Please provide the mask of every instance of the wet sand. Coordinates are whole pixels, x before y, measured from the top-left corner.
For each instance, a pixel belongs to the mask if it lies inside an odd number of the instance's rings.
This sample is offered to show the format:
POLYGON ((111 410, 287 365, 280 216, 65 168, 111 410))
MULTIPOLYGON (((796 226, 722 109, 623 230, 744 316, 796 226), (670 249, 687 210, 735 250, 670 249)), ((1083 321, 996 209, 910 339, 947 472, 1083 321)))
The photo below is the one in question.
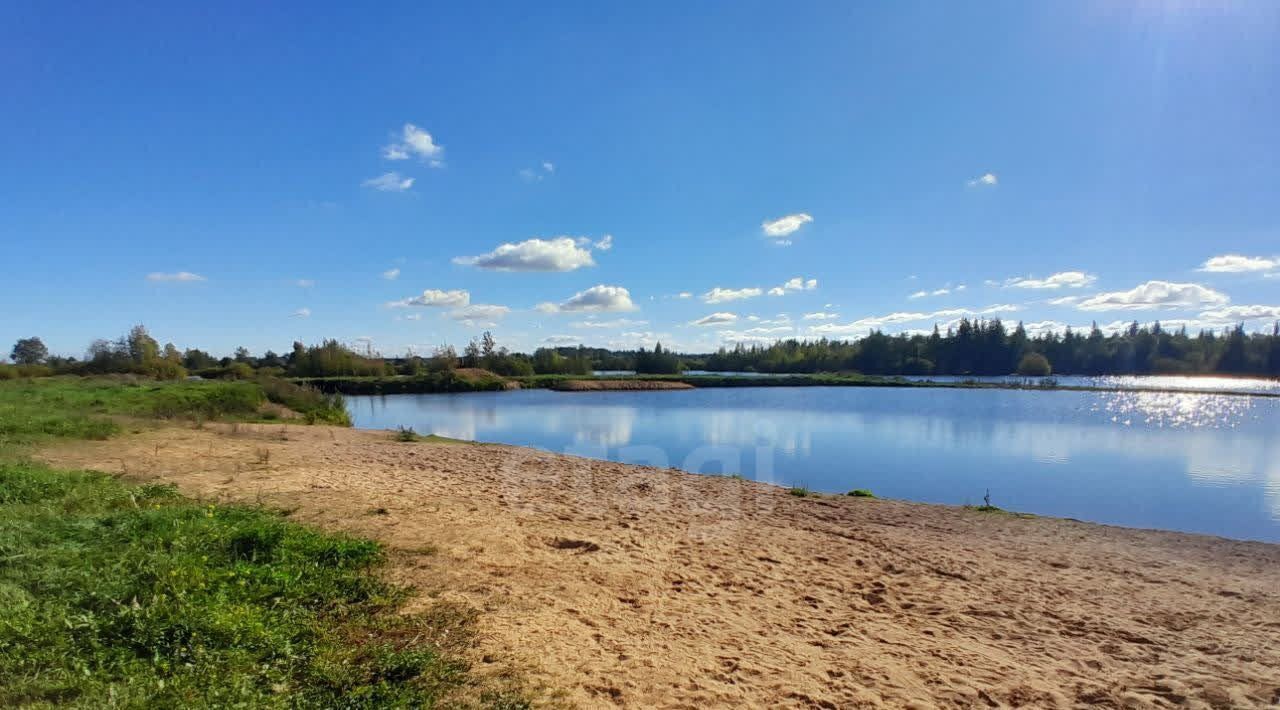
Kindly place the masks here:
POLYGON ((545 703, 589 707, 1037 707, 1267 707, 1280 702, 1280 546, 894 501, 840 497, 798 497, 764 484, 569 457, 509 446, 394 442, 389 432, 278 425, 156 429, 104 442, 76 442, 42 452, 50 462, 173 482, 190 495, 288 506, 294 519, 374 536, 391 547, 391 576, 419 587, 422 599, 459 601, 481 610, 481 667, 517 669, 546 690, 545 703))

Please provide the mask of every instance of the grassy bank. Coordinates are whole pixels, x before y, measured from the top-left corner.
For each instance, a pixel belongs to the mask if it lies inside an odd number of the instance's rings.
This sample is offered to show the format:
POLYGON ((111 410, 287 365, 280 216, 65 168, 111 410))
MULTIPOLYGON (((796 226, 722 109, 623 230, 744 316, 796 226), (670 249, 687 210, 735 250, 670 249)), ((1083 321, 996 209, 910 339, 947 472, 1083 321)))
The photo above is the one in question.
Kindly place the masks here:
POLYGON ((290 381, 328 393, 358 395, 422 393, 447 393, 497 391, 513 388, 512 382, 523 378, 508 379, 483 370, 450 370, 411 376, 297 378, 290 381))
POLYGON ((160 419, 266 421, 292 416, 309 423, 351 424, 342 399, 283 380, 265 378, 253 381, 192 381, 162 382, 129 376, 87 378, 64 376, 60 377, 0 382, 0 444, 29 445, 47 437, 104 438, 120 431, 122 419, 160 419))
POLYGON ((309 397, 285 386, 273 392, 256 382, 146 382, 61 378, 45 382, 0 382, 0 707, 525 707, 517 693, 478 682, 461 657, 473 641, 471 612, 441 604, 417 615, 400 612, 410 592, 379 577, 384 551, 374 542, 291 523, 278 512, 260 507, 210 504, 181 496, 171 486, 130 484, 104 474, 54 469, 26 459, 26 450, 60 438, 106 438, 121 432, 120 417, 203 417, 236 421, 261 417, 263 404, 277 398, 309 397))

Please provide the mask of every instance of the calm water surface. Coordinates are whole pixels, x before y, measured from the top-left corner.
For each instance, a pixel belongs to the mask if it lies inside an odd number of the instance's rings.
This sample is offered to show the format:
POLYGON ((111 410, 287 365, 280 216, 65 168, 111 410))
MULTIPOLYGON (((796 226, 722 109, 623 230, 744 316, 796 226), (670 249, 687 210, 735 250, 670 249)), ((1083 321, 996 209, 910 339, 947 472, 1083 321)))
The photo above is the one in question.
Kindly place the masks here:
POLYGON ((368 428, 411 426, 420 433, 521 445, 624 462, 677 467, 700 473, 740 473, 752 479, 836 493, 866 487, 881 496, 950 504, 979 503, 988 488, 994 504, 1007 509, 1137 527, 1151 527, 1280 542, 1280 399, 1232 395, 1141 392, 1059 392, 833 387, 705 389, 683 391, 563 393, 544 390, 446 395, 400 395, 347 398, 357 426, 368 428))

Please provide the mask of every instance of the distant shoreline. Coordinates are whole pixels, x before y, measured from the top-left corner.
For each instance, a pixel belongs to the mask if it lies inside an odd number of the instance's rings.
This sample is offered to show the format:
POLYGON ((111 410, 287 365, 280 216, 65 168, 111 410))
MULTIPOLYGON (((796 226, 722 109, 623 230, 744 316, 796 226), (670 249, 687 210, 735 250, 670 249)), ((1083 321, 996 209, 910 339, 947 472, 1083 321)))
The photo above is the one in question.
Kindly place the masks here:
POLYGON ((656 384, 667 383, 687 385, 679 388, 780 387, 812 387, 816 386, 975 389, 1082 392, 1133 392, 1179 394, 1201 394, 1280 398, 1280 392, 1255 392, 1174 387, 1113 387, 1058 384, 1054 378, 1028 378, 1027 382, 986 382, 975 380, 940 381, 907 379, 901 376, 873 376, 850 374, 706 375, 543 375, 503 377, 490 373, 462 376, 447 371, 415 376, 293 378, 296 383, 311 386, 325 392, 352 395, 421 394, 454 393, 524 389, 548 389, 582 391, 674 389, 656 384), (591 385, 586 383, 618 383, 634 382, 638 385, 591 385), (569 382, 584 383, 570 386, 569 382))

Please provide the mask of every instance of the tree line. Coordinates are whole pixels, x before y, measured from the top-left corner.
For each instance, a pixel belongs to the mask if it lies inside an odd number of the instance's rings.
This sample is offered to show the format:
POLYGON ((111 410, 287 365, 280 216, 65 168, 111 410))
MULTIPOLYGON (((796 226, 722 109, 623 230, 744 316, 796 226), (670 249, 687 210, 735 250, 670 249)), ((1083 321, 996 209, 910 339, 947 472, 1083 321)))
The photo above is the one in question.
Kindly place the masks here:
POLYGON ((1267 334, 1247 334, 1240 325, 1219 334, 1207 329, 1191 336, 1185 327, 1170 331, 1156 323, 1147 328, 1135 322, 1125 330, 1106 335, 1094 324, 1087 332, 1071 330, 1029 336, 1021 322, 1010 331, 1000 320, 963 320, 943 333, 935 326, 933 333, 888 335, 877 330, 858 340, 781 340, 768 345, 740 345, 704 355, 676 353, 658 344, 651 350, 611 350, 579 346, 536 349, 532 354, 513 352, 497 343, 489 331, 470 341, 460 354, 450 345, 440 345, 431 354, 386 358, 366 348, 363 352, 332 339, 310 346, 297 341, 282 355, 269 350, 255 357, 246 347, 237 348, 232 356, 218 358, 198 348, 179 349, 171 343, 160 345, 141 324, 115 340, 94 340, 82 359, 51 355, 39 337, 18 339, 10 352, 14 365, 0 365, 0 378, 62 374, 132 373, 166 380, 188 376, 247 378, 258 376, 339 377, 414 375, 476 367, 507 377, 541 374, 588 375, 597 370, 618 370, 649 374, 676 374, 688 369, 774 373, 854 372, 876 375, 1006 375, 1046 376, 1052 373, 1088 375, 1135 374, 1220 374, 1280 376, 1280 322, 1267 334))
POLYGON ((619 354, 593 348, 539 348, 531 354, 517 353, 499 345, 489 331, 470 341, 460 355, 451 345, 441 345, 429 356, 410 354, 397 358, 386 358, 367 349, 363 352, 331 338, 312 346, 296 341, 284 355, 270 350, 256 357, 245 347, 236 348, 232 356, 218 358, 198 348, 179 349, 172 343, 161 344, 140 324, 115 340, 93 340, 83 358, 52 356, 40 337, 22 338, 15 343, 9 356, 15 365, 0 365, 0 378, 69 374, 84 375, 127 373, 171 380, 188 376, 247 379, 262 375, 308 377, 377 377, 393 375, 415 375, 475 367, 508 377, 541 374, 589 375, 596 369, 638 370, 644 372, 679 372, 684 363, 658 344, 652 352, 642 350, 619 354))
POLYGON ((1086 332, 1067 329, 1062 333, 1046 332, 1031 338, 1021 322, 1009 331, 1000 319, 980 320, 962 319, 957 326, 942 333, 936 326, 931 334, 887 335, 877 330, 858 340, 784 340, 768 345, 741 345, 722 349, 704 359, 704 369, 718 371, 752 371, 776 373, 803 373, 848 371, 884 375, 993 375, 1020 374, 1042 376, 1052 373, 1084 375, 1142 374, 1222 374, 1280 376, 1280 323, 1268 334, 1246 334, 1241 324, 1219 335, 1208 329, 1191 336, 1185 327, 1171 331, 1155 323, 1146 328, 1134 322, 1126 329, 1106 336, 1095 324, 1086 332))

